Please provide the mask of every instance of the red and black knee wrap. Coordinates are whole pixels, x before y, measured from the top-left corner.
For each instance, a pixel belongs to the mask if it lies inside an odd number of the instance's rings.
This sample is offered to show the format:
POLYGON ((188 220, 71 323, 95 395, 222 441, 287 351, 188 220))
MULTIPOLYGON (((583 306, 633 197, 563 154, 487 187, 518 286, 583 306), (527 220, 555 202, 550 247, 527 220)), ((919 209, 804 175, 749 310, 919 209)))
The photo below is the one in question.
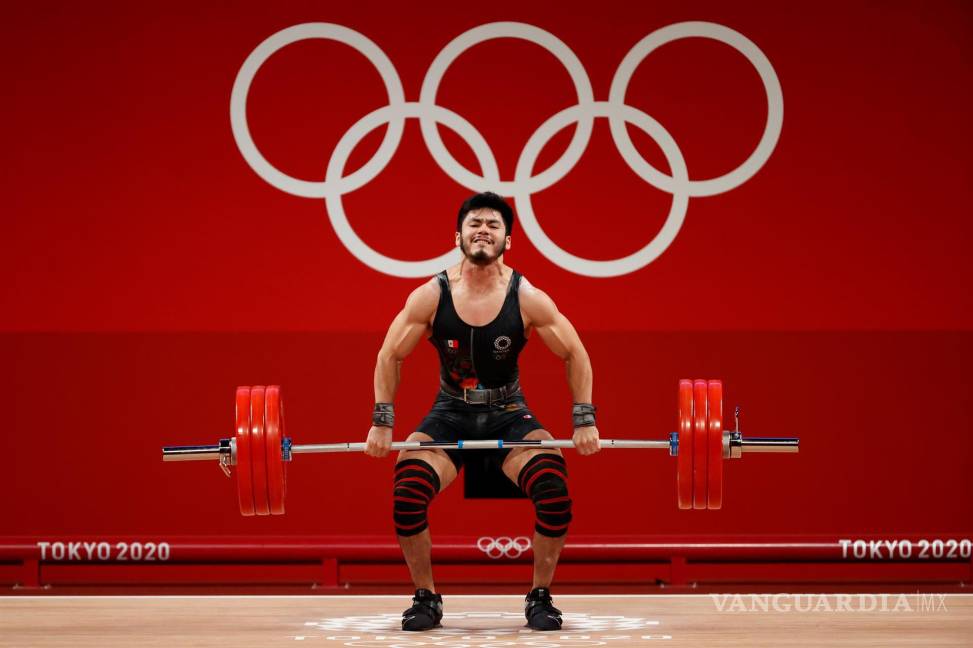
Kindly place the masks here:
POLYGON ((427 515, 428 505, 440 488, 439 477, 431 465, 421 459, 407 459, 397 463, 395 467, 393 491, 393 519, 397 534, 401 536, 410 536, 418 534, 428 527, 427 515))
POLYGON ((518 477, 518 484, 522 490, 534 503, 536 516, 535 531, 549 537, 558 537, 566 534, 571 518, 571 500, 568 493, 566 463, 562 456, 543 452, 531 458, 522 469, 518 477))

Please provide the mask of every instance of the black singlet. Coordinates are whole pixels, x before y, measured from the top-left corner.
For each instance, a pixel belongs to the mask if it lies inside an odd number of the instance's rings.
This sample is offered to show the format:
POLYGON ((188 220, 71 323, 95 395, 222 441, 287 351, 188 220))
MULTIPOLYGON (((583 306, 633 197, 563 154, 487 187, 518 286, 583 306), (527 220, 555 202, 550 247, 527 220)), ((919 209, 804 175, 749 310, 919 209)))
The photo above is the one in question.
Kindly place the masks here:
POLYGON ((471 326, 461 319, 455 309, 446 272, 437 274, 441 291, 439 302, 429 340, 437 349, 440 359, 442 381, 456 389, 497 388, 517 380, 519 373, 517 359, 527 340, 524 331, 519 302, 520 273, 513 269, 503 305, 494 320, 483 326, 471 326))

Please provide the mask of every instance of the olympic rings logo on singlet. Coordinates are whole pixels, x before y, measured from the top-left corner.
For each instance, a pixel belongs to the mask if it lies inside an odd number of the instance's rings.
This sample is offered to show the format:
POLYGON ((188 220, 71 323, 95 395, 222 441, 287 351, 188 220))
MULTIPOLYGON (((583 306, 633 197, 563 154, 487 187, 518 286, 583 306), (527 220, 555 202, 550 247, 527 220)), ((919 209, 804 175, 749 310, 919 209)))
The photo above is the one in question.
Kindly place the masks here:
POLYGON ((405 119, 418 118, 423 139, 434 160, 449 177, 471 191, 491 190, 514 199, 523 231, 539 251, 555 264, 577 274, 595 277, 619 276, 636 271, 656 260, 673 242, 685 218, 690 197, 711 196, 733 190, 754 176, 766 162, 777 145, 783 122, 783 95, 777 75, 766 55, 745 35, 717 23, 696 21, 671 24, 652 32, 635 44, 622 60, 611 83, 607 101, 597 101, 585 68, 571 49, 553 34, 528 23, 496 22, 477 26, 457 36, 435 57, 422 83, 418 101, 407 101, 396 69, 385 53, 365 35, 336 23, 302 23, 276 32, 256 47, 243 63, 234 81, 230 102, 230 118, 233 135, 243 157, 262 179, 286 193, 309 198, 324 198, 329 219, 340 241, 361 262, 382 273, 403 277, 427 277, 459 261, 461 252, 454 248, 438 257, 417 261, 406 261, 383 255, 366 244, 350 226, 341 197, 373 180, 389 163, 401 140, 405 119), (736 49, 756 68, 767 97, 767 122, 758 144, 744 162, 726 174, 711 179, 691 180, 681 150, 666 129, 650 115, 624 103, 628 85, 637 66, 658 47, 676 40, 695 37, 714 39, 736 49), (329 158, 324 181, 298 180, 276 168, 260 153, 250 133, 246 115, 247 95, 257 71, 270 56, 287 45, 307 39, 327 39, 343 43, 362 53, 378 70, 388 95, 389 104, 361 117, 341 138, 329 158), (529 41, 547 50, 563 64, 575 87, 578 103, 551 116, 530 136, 519 157, 513 179, 501 180, 494 153, 480 132, 462 116, 435 103, 438 89, 446 70, 460 54, 479 43, 498 38, 514 38, 529 41), (557 183, 574 167, 588 146, 595 118, 607 118, 612 138, 623 160, 646 183, 673 196, 666 222, 652 240, 631 255, 609 260, 595 260, 571 254, 553 242, 542 228, 533 210, 531 196, 557 183), (344 174, 349 155, 367 134, 385 124, 389 126, 375 155, 354 173, 344 174), (484 175, 478 175, 461 165, 446 149, 436 125, 443 124, 460 137, 473 152, 484 175), (671 176, 649 164, 637 151, 626 129, 630 123, 652 138, 666 157, 671 176), (574 123, 578 125, 567 149, 555 163, 537 174, 533 169, 541 150, 559 132, 574 123))

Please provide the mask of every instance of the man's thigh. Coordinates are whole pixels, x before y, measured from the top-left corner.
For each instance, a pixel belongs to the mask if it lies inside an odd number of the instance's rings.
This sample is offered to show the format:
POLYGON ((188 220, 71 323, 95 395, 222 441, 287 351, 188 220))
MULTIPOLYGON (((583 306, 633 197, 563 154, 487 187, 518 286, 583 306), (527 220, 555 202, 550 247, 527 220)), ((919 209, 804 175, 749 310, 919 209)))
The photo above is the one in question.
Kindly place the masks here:
MULTIPOLYGON (((427 450, 404 450, 399 452, 396 463, 409 459, 422 460, 429 464, 437 473, 440 483, 440 491, 444 490, 457 476, 457 470, 445 451, 437 449, 429 449, 427 450)), ((407 437, 406 441, 427 441, 434 440, 428 435, 421 432, 414 432, 407 437)))
MULTIPOLYGON (((520 473, 524 466, 534 457, 541 454, 553 454, 562 456, 562 452, 557 448, 547 449, 521 448, 513 448, 504 461, 502 466, 504 474, 517 485, 520 473)), ((524 436, 524 440, 530 440, 553 439, 553 436, 547 431, 543 429, 536 429, 524 436)))

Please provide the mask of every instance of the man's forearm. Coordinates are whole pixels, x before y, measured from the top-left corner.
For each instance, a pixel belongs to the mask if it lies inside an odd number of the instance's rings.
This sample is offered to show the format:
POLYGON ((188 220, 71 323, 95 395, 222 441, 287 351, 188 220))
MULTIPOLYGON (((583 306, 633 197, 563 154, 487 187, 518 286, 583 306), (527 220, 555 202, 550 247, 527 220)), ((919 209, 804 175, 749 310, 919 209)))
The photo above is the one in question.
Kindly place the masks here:
POLYGON ((573 402, 578 403, 591 403, 592 393, 593 374, 589 358, 585 350, 582 348, 567 357, 565 361, 566 365, 568 383, 572 394, 573 402))
POLYGON ((393 403, 399 382, 399 375, 401 361, 396 358, 391 354, 380 352, 376 364, 374 376, 374 380, 375 402, 393 403))

